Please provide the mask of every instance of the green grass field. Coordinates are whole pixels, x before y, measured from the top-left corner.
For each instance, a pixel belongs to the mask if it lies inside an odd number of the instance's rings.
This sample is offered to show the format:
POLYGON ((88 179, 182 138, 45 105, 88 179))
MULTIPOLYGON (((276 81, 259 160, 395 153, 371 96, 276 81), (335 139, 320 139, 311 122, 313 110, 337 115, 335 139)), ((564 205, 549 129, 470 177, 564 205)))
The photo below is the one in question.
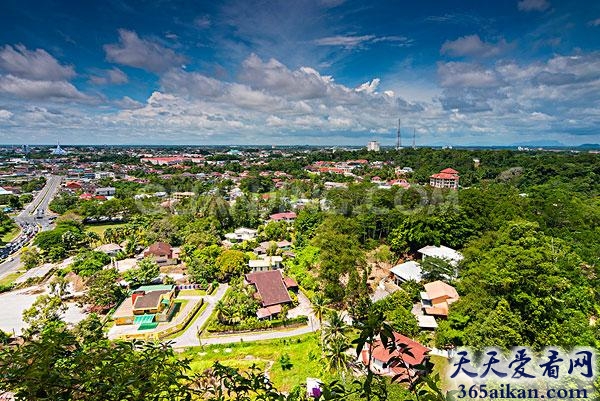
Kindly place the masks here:
POLYGON ((212 366, 214 362, 218 361, 223 364, 243 370, 247 369, 254 364, 262 369, 268 368, 269 377, 278 389, 282 391, 289 391, 296 385, 301 385, 305 383, 307 377, 315 377, 328 382, 333 379, 332 375, 326 371, 325 361, 321 359, 321 352, 319 347, 317 334, 310 334, 301 336, 275 340, 221 345, 212 345, 201 347, 195 347, 181 355, 192 359, 191 366, 194 371, 200 372, 212 366), (291 369, 283 371, 278 360, 284 354, 289 355, 292 365, 291 369))
POLYGON ((434 355, 430 357, 430 361, 434 364, 432 375, 439 374, 440 381, 442 390, 448 391, 448 384, 446 378, 447 371, 449 367, 449 360, 443 357, 434 355))
POLYGON ((86 225, 85 227, 87 231, 91 231, 96 233, 101 236, 103 235, 105 230, 109 228, 112 228, 121 226, 125 223, 120 223, 116 224, 102 224, 86 225))
POLYGON ((0 239, 0 243, 5 244, 11 241, 17 237, 20 232, 20 228, 19 227, 15 225, 15 227, 11 230, 3 235, 0 239))
POLYGON ((20 272, 15 272, 7 275, 0 279, 0 286, 3 286, 8 285, 12 283, 19 277, 24 273, 20 272))
POLYGON ((207 295, 205 290, 180 290, 179 293, 180 296, 203 296, 207 295))

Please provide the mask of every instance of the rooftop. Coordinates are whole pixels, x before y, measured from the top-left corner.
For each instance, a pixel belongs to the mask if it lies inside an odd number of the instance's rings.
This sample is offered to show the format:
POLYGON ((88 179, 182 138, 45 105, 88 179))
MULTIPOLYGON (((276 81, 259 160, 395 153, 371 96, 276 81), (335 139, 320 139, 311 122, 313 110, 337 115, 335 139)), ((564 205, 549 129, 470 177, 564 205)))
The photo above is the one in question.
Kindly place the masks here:
POLYGON ((418 282, 422 281, 422 271, 420 266, 418 262, 413 261, 409 261, 392 267, 390 271, 395 275, 401 278, 406 281, 412 280, 418 282))
POLYGON ((451 248, 447 247, 443 245, 439 246, 428 245, 418 250, 419 253, 426 256, 449 260, 449 261, 458 262, 463 259, 463 255, 459 252, 451 248))
POLYGON ((283 276, 280 270, 273 270, 269 271, 257 272, 244 275, 248 283, 255 285, 257 291, 261 298, 263 307, 275 305, 283 303, 292 302, 283 279, 283 276))

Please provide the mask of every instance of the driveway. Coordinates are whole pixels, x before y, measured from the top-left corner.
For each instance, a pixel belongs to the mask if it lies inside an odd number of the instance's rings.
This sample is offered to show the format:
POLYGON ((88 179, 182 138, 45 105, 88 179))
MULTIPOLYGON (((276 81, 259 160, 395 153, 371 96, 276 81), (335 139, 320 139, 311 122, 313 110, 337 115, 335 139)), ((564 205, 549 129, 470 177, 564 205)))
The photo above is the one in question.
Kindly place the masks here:
POLYGON ((207 306, 197 318, 180 336, 173 340, 171 340, 173 347, 180 347, 196 346, 200 344, 197 334, 202 326, 205 324, 213 312, 218 301, 222 299, 229 286, 228 284, 220 284, 214 295, 208 295, 203 298, 207 306))
POLYGON ((214 296, 204 298, 209 305, 198 318, 183 334, 172 341, 171 346, 174 348, 180 348, 203 345, 214 344, 227 344, 231 343, 256 341, 276 339, 297 336, 310 333, 319 330, 320 326, 318 320, 312 315, 310 302, 304 294, 298 293, 299 302, 299 306, 291 310, 288 316, 292 317, 302 315, 308 315, 309 319, 308 325, 291 329, 275 330, 227 335, 215 336, 199 339, 197 333, 211 315, 216 303, 223 297, 228 285, 222 283, 214 296))

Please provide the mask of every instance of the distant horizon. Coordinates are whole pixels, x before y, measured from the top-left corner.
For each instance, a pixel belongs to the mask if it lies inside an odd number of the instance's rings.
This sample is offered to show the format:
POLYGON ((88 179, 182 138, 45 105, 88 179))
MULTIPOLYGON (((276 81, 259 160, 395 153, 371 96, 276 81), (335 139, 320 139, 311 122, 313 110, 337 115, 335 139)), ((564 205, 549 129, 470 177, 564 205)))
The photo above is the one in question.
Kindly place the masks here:
MULTIPOLYGON (((278 145, 258 144, 164 144, 128 144, 124 143, 114 144, 65 144, 61 143, 60 148, 77 147, 148 147, 152 148, 169 147, 193 147, 222 148, 226 147, 233 148, 237 147, 246 148, 258 147, 259 148, 267 148, 275 150, 279 148, 350 148, 357 149, 366 148, 366 145, 338 144, 282 144, 278 145)), ((403 146, 398 150, 420 148, 511 148, 524 147, 559 148, 580 148, 585 147, 600 148, 600 143, 587 143, 576 145, 531 143, 501 145, 497 144, 485 145, 429 145, 403 146)), ((5 144, 0 144, 0 147, 21 147, 26 145, 30 147, 37 147, 56 148, 56 144, 47 144, 42 143, 36 144, 24 144, 26 143, 14 144, 7 143, 5 144)), ((396 146, 380 144, 381 150, 397 150, 396 146)))

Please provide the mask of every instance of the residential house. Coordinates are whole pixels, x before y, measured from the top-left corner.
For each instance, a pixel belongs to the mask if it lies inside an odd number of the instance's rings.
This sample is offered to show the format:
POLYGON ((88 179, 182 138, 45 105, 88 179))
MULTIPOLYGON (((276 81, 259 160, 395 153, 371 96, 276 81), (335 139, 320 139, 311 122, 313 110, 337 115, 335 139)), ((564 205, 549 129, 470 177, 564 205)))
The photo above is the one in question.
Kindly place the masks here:
POLYGON ((257 312, 257 318, 262 319, 271 318, 281 313, 283 305, 291 303, 292 301, 282 274, 281 270, 271 270, 269 271, 262 271, 250 273, 245 275, 245 283, 248 285, 254 285, 257 291, 257 296, 260 300, 262 306, 257 312))
POLYGON ((430 176, 430 186, 437 188, 443 188, 458 189, 459 183, 459 176, 457 171, 451 168, 446 168, 438 173, 430 176))
POLYGON ((442 317, 447 317, 450 305, 459 299, 459 295, 454 287, 442 281, 438 280, 424 285, 425 291, 421 293, 421 303, 423 312, 428 315, 442 317))
POLYGON ((173 249, 168 243, 162 242, 156 242, 149 247, 143 254, 143 257, 149 257, 155 260, 159 266, 163 266, 174 265, 178 263, 178 261, 173 249))
POLYGON ((177 200, 182 200, 188 198, 194 197, 196 193, 192 192, 173 192, 171 196, 172 199, 177 200))
POLYGON ((269 250, 274 243, 278 251, 283 251, 283 252, 291 250, 292 243, 288 241, 284 240, 285 241, 280 241, 276 242, 272 241, 264 241, 260 243, 258 247, 253 250, 257 255, 266 255, 269 250))
POLYGON ((116 189, 113 187, 99 187, 101 188, 96 188, 94 195, 97 196, 114 196, 116 192, 116 189))
POLYGON ((394 284, 400 285, 407 281, 414 281, 418 283, 422 280, 422 271, 421 267, 419 263, 414 261, 407 261, 407 262, 394 266, 390 270, 394 277, 394 284))
POLYGON ((95 251, 102 252, 108 255, 109 256, 113 257, 117 256, 118 253, 123 251, 123 249, 120 245, 112 243, 108 243, 110 244, 105 244, 101 245, 96 248, 95 247, 95 251))
POLYGON ((359 361, 368 367, 371 358, 370 367, 371 371, 378 375, 395 376, 400 375, 400 378, 413 377, 426 372, 415 367, 418 365, 424 365, 429 359, 429 353, 430 349, 415 341, 401 334, 394 332, 394 339, 396 346, 403 343, 407 349, 401 350, 397 348, 392 351, 384 346, 380 339, 375 340, 372 345, 367 343, 359 356, 359 361), (405 365, 398 361, 389 362, 392 357, 400 358, 404 361, 405 365))
POLYGON ((65 184, 66 189, 67 188, 74 191, 78 190, 81 190, 82 188, 82 184, 76 181, 70 181, 65 184))
POLYGON ((461 253, 451 248, 442 245, 436 246, 428 245, 418 250, 418 252, 422 254, 422 260, 424 260, 428 257, 433 257, 445 260, 449 262, 452 266, 456 266, 464 257, 461 253))
POLYGON ((146 285, 135 289, 129 297, 123 301, 113 314, 113 319, 117 325, 135 324, 146 325, 154 323, 168 321, 170 318, 174 308, 176 293, 176 289, 174 285, 146 285))
POLYGON ((254 272, 267 271, 276 269, 280 269, 282 266, 281 264, 283 260, 281 256, 264 256, 262 259, 249 260, 248 265, 252 270, 254 272))
POLYGON ((270 220, 272 221, 279 222, 277 221, 293 222, 297 217, 296 213, 294 212, 281 212, 283 213, 278 213, 270 215, 270 220))
POLYGON ((244 227, 236 229, 233 233, 225 233, 225 237, 229 242, 234 243, 253 240, 257 237, 257 230, 248 228, 242 228, 244 227))

